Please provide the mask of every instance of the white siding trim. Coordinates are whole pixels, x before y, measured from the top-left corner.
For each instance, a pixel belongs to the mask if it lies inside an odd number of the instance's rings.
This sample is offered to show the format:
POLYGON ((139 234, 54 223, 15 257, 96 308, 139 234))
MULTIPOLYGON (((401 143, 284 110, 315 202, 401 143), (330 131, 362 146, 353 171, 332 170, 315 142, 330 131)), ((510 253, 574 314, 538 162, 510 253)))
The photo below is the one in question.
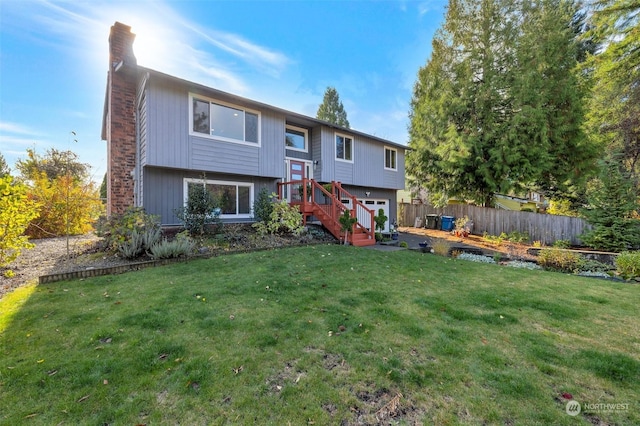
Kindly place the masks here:
POLYGON ((256 147, 261 147, 262 125, 261 111, 251 109, 238 105, 194 93, 189 93, 188 107, 189 111, 189 135, 217 141, 221 141, 256 147), (258 135, 258 139, 257 143, 207 134, 193 131, 193 100, 194 98, 216 104, 240 110, 258 115, 258 122, 257 126, 258 135))
POLYGON ((355 142, 354 137, 343 133, 335 132, 334 133, 333 141, 334 151, 334 160, 349 163, 354 163, 355 151, 355 142), (337 152, 337 145, 336 140, 337 136, 350 139, 351 141, 351 158, 350 160, 339 158, 338 159, 337 152))
MULTIPOLYGON (((249 200, 250 212, 247 214, 221 214, 220 219, 248 219, 253 217, 252 212, 254 201, 254 184, 249 182, 228 181, 214 180, 191 178, 184 178, 183 189, 183 197, 185 206, 188 198, 188 184, 191 183, 210 184, 217 185, 231 185, 249 187, 249 200)), ((236 198, 236 207, 239 201, 236 198)))
POLYGON ((305 141, 305 145, 304 149, 286 146, 286 140, 285 143, 285 148, 288 150, 303 152, 308 153, 309 151, 309 134, 308 129, 303 128, 287 124, 286 126, 285 124, 285 138, 286 136, 286 130, 290 129, 304 134, 305 141))

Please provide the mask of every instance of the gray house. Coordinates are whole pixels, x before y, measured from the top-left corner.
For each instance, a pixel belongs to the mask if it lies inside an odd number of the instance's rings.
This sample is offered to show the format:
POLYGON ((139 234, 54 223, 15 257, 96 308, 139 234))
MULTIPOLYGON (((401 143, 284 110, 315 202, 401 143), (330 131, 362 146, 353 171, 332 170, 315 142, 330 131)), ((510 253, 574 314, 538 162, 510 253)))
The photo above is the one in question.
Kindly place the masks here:
MULTIPOLYGON (((135 36, 126 25, 117 22, 111 27, 109 68, 101 138, 107 141, 108 156, 107 179, 107 214, 120 213, 130 206, 143 207, 149 213, 159 215, 162 224, 167 226, 180 224, 173 211, 184 204, 189 185, 204 185, 223 200, 222 221, 251 221, 254 199, 262 187, 277 193, 293 203, 331 204, 331 199, 340 201, 339 213, 346 208, 362 222, 357 226, 371 231, 370 211, 377 212, 381 207, 390 219, 397 218, 396 192, 404 187, 405 146, 393 142, 259 102, 254 101, 136 65, 132 47, 135 36), (318 183, 334 184, 329 194, 318 183)), ((325 223, 322 212, 306 206, 305 217, 325 223)))

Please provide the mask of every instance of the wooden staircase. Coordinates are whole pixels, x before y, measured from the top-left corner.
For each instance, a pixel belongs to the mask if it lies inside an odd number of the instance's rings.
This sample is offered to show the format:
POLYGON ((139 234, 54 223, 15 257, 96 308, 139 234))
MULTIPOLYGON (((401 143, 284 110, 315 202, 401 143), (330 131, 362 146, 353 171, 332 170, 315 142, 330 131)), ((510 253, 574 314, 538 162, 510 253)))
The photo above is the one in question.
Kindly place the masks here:
POLYGON ((347 208, 340 200, 350 199, 353 207, 350 211, 351 217, 367 217, 369 223, 362 223, 358 221, 353 227, 347 238, 348 242, 355 246, 367 246, 376 244, 375 237, 374 212, 358 201, 356 197, 344 190, 339 182, 331 182, 331 193, 314 180, 306 178, 302 180, 278 183, 278 194, 280 199, 284 199, 289 195, 291 200, 289 204, 298 206, 303 216, 304 223, 314 217, 333 235, 340 241, 344 241, 344 234, 341 230, 339 218, 347 208))

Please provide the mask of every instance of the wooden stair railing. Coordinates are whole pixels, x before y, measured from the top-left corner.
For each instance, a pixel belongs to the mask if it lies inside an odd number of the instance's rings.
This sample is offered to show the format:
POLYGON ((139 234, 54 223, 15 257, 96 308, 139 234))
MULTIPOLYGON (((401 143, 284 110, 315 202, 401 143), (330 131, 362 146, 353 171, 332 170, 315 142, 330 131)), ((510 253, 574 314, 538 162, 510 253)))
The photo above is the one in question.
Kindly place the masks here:
POLYGON ((278 183, 278 195, 280 199, 284 199, 290 193, 291 205, 297 205, 302 213, 304 224, 310 217, 316 217, 328 231, 338 239, 342 240, 344 236, 341 230, 339 218, 347 208, 341 200, 350 199, 353 207, 350 211, 351 217, 366 217, 368 224, 363 224, 358 221, 354 226, 348 237, 348 241, 353 245, 358 246, 374 245, 375 241, 373 212, 357 200, 357 198, 346 191, 339 182, 331 182, 331 193, 314 180, 306 178, 302 180, 278 183), (319 202, 322 197, 324 203, 319 202))

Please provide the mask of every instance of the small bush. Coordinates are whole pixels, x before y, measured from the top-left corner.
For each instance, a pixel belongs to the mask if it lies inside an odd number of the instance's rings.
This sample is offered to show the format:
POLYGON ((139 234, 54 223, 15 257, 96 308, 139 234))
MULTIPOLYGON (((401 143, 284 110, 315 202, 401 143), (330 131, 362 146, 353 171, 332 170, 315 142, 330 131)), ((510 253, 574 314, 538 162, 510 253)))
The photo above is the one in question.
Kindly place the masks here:
MULTIPOLYGON (((158 216, 148 214, 141 208, 129 208, 122 214, 112 214, 109 219, 102 217, 99 221, 96 227, 96 234, 103 239, 106 250, 118 250, 122 244, 131 240, 133 231, 139 234, 136 238, 144 238, 152 244, 152 238, 155 234, 159 240, 160 225, 158 216), (142 236, 148 231, 149 235, 142 236)), ((131 242, 126 250, 133 250, 133 246, 131 242)), ((144 241, 139 244, 145 245, 144 241)))
POLYGON ((211 231, 218 232, 221 227, 220 212, 217 202, 204 184, 190 184, 188 187, 188 198, 186 203, 183 207, 175 209, 174 213, 183 224, 185 229, 192 235, 203 235, 211 231))
POLYGON ((511 261, 506 263, 506 266, 514 268, 524 269, 535 270, 541 270, 542 268, 541 266, 535 263, 522 261, 511 261))
POLYGON ((195 251, 196 243, 189 235, 188 231, 184 231, 176 235, 176 237, 173 241, 169 241, 165 238, 160 242, 155 243, 150 249, 150 256, 154 259, 164 259, 184 257, 190 257, 195 251))
POLYGON ((407 242, 405 241, 401 241, 399 244, 399 246, 403 248, 407 248, 409 247, 407 242))
POLYGON ((506 240, 508 239, 508 238, 507 234, 503 233, 502 233, 498 236, 493 236, 485 232, 483 235, 483 240, 489 244, 500 245, 506 240))
POLYGON ((541 250, 538 256, 538 264, 546 269, 564 272, 570 272, 572 273, 580 270, 580 266, 584 262, 584 258, 580 254, 562 249, 552 248, 546 248, 541 250))
POLYGON ((138 257, 144 253, 143 235, 137 231, 139 230, 134 229, 128 236, 127 240, 120 242, 117 246, 117 250, 124 258, 129 259, 134 259, 138 257))
POLYGON ((627 251, 619 254, 616 258, 615 263, 616 267, 616 271, 622 278, 626 279, 630 279, 635 278, 640 276, 640 252, 638 251, 629 252, 627 251))
POLYGON ((510 242, 518 244, 523 243, 527 243, 530 239, 529 233, 525 232, 513 231, 507 235, 507 240, 510 242))
POLYGON ((268 221, 270 216, 273 209, 273 204, 272 200, 277 199, 277 194, 273 193, 269 193, 268 188, 262 188, 258 194, 254 202, 253 211, 254 219, 259 222, 268 221))
POLYGON ((557 240, 553 242, 553 247, 558 248, 562 248, 566 249, 571 247, 570 241, 568 240, 557 240))
POLYGON ((273 208, 267 221, 257 222, 252 225, 256 230, 258 234, 263 236, 269 234, 292 234, 297 236, 301 234, 304 229, 302 222, 302 215, 297 207, 291 205, 285 200, 279 200, 272 203, 273 208))
POLYGON ((449 241, 441 239, 434 239, 431 244, 432 250, 433 253, 440 256, 448 256, 451 248, 451 244, 449 241))

